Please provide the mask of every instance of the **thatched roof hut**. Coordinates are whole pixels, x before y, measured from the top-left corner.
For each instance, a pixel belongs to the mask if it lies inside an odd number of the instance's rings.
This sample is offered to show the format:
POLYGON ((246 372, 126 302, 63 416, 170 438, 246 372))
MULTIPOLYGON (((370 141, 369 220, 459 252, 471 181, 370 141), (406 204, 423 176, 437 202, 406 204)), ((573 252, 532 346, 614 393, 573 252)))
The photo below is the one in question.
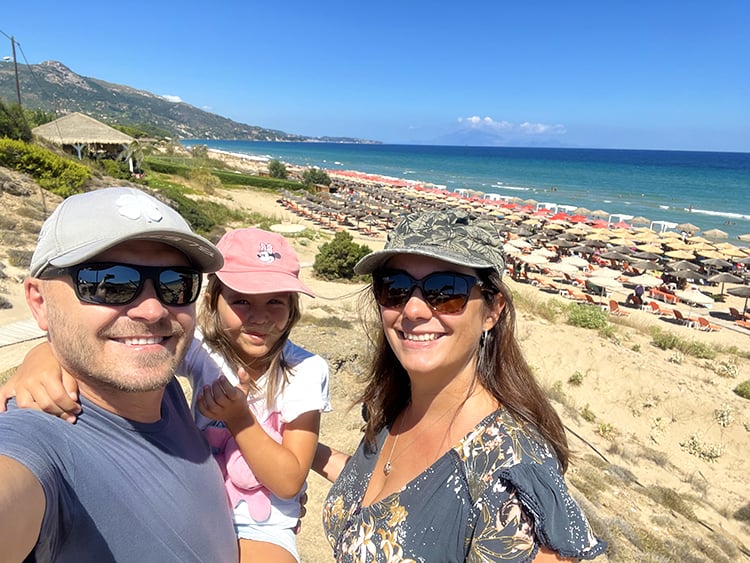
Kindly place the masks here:
POLYGON ((73 148, 76 152, 80 160, 85 149, 91 157, 116 157, 124 154, 123 159, 129 158, 128 149, 135 139, 109 126, 81 113, 76 112, 64 116, 54 121, 36 127, 31 131, 34 135, 61 146, 65 149, 73 148))

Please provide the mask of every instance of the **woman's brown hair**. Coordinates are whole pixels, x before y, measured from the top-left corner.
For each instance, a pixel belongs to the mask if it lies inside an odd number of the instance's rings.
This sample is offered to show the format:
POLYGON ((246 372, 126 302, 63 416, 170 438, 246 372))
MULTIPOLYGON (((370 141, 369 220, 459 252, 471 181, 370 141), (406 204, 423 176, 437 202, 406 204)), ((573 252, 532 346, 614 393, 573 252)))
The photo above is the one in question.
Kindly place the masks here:
MULTIPOLYGON (((482 293, 488 308, 500 294, 505 303, 499 319, 495 326, 483 336, 483 342, 477 346, 478 351, 476 381, 518 420, 533 426, 553 448, 564 472, 568 467, 569 452, 564 427, 560 418, 534 376, 532 371, 525 359, 515 335, 516 319, 511 294, 495 270, 483 269, 476 272, 483 284, 482 293)), ((411 394, 409 377, 388 343, 381 322, 365 321, 374 351, 368 374, 368 384, 359 399, 364 405, 367 419, 365 426, 365 439, 370 448, 374 447, 376 434, 385 427, 392 425, 398 415, 409 403, 411 394)))

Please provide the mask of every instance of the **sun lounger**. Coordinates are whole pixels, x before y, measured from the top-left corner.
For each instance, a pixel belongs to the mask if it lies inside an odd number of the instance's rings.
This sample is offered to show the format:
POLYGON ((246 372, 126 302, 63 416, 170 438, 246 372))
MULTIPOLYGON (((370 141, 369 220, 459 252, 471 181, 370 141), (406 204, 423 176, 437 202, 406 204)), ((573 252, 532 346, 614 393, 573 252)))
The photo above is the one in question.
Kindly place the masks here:
POLYGON ((652 313, 660 316, 669 317, 673 317, 673 311, 674 310, 660 307, 656 301, 650 301, 648 304, 649 308, 648 310, 652 313))
POLYGON ((735 320, 735 324, 739 326, 747 329, 750 330, 750 321, 739 320, 735 320))
POLYGON ((620 309, 619 305, 617 301, 612 298, 609 302, 609 313, 616 316, 621 316, 626 317, 630 315, 630 312, 620 309))
POLYGON ((704 317, 697 317, 698 325, 699 330, 702 330, 708 332, 721 330, 721 326, 711 323, 704 317))
POLYGON ((698 322, 699 321, 695 318, 683 315, 682 312, 677 309, 673 309, 673 313, 676 319, 682 324, 691 328, 695 327, 698 322))
POLYGON ((587 302, 587 296, 584 294, 574 289, 570 288, 562 288, 559 292, 561 296, 571 299, 578 302, 587 302))

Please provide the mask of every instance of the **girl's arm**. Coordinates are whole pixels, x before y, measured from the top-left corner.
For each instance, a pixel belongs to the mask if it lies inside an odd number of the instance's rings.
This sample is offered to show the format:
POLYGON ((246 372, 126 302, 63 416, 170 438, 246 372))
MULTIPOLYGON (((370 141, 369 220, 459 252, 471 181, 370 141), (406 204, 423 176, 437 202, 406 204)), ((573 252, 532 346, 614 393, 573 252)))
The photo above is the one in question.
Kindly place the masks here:
POLYGON ((312 470, 333 483, 337 479, 345 465, 351 456, 347 455, 324 444, 318 443, 312 465, 312 470))
POLYGON ((0 412, 6 411, 6 401, 10 398, 15 396, 17 405, 21 408, 31 408, 43 411, 60 417, 73 424, 81 410, 78 400, 78 386, 76 380, 62 371, 60 365, 54 355, 48 342, 44 342, 36 346, 29 351, 15 373, 0 389, 0 412))
POLYGON ((300 491, 306 479, 315 454, 320 424, 320 412, 312 411, 304 413, 285 426, 281 444, 273 439, 257 421, 247 405, 247 395, 250 387, 246 385, 247 377, 240 369, 240 385, 233 387, 223 375, 211 385, 204 386, 202 393, 198 400, 198 408, 203 415, 214 420, 222 420, 234 437, 245 460, 259 481, 279 498, 292 498, 300 491))

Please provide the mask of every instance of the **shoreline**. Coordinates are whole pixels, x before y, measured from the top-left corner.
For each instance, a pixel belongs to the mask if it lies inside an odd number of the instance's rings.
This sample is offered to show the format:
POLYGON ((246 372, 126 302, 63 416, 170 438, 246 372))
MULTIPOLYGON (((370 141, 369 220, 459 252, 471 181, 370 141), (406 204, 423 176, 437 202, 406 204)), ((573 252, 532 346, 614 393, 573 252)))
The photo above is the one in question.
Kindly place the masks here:
MULTIPOLYGON (((260 154, 302 167, 313 166, 335 172, 344 169, 354 169, 389 177, 443 186, 452 191, 462 188, 524 199, 534 198, 553 201, 559 205, 584 206, 594 209, 602 208, 615 215, 645 216, 654 221, 665 221, 677 223, 693 222, 704 231, 716 228, 729 232, 728 240, 737 242, 736 236, 750 233, 750 208, 741 209, 747 187, 741 180, 744 170, 750 168, 745 162, 750 156, 740 153, 736 156, 742 160, 727 171, 709 166, 705 170, 698 165, 697 172, 683 162, 671 163, 669 153, 683 154, 679 151, 650 151, 654 154, 665 154, 663 163, 653 156, 642 165, 602 159, 585 160, 568 162, 540 161, 542 167, 537 170, 535 161, 529 156, 528 169, 511 159, 490 157, 490 163, 480 170, 462 168, 483 162, 456 156, 463 147, 427 147, 427 155, 422 159, 425 147, 415 145, 412 153, 393 152, 393 163, 389 162, 390 151, 375 148, 377 157, 370 157, 370 147, 339 148, 339 144, 331 145, 324 151, 316 150, 316 144, 298 143, 248 143, 237 141, 206 141, 221 150, 241 155, 260 154), (431 149, 448 151, 445 160, 452 163, 437 169, 431 149), (426 167, 412 166, 416 162, 424 162, 426 167), (730 195, 722 198, 728 189, 730 195)), ((488 147, 468 147, 468 151, 493 150, 533 151, 548 149, 488 147)), ((641 154, 645 151, 620 151, 612 149, 608 152, 641 154)), ((571 152, 591 153, 596 151, 565 149, 571 152)), ((699 153, 711 155, 723 153, 699 153)))

